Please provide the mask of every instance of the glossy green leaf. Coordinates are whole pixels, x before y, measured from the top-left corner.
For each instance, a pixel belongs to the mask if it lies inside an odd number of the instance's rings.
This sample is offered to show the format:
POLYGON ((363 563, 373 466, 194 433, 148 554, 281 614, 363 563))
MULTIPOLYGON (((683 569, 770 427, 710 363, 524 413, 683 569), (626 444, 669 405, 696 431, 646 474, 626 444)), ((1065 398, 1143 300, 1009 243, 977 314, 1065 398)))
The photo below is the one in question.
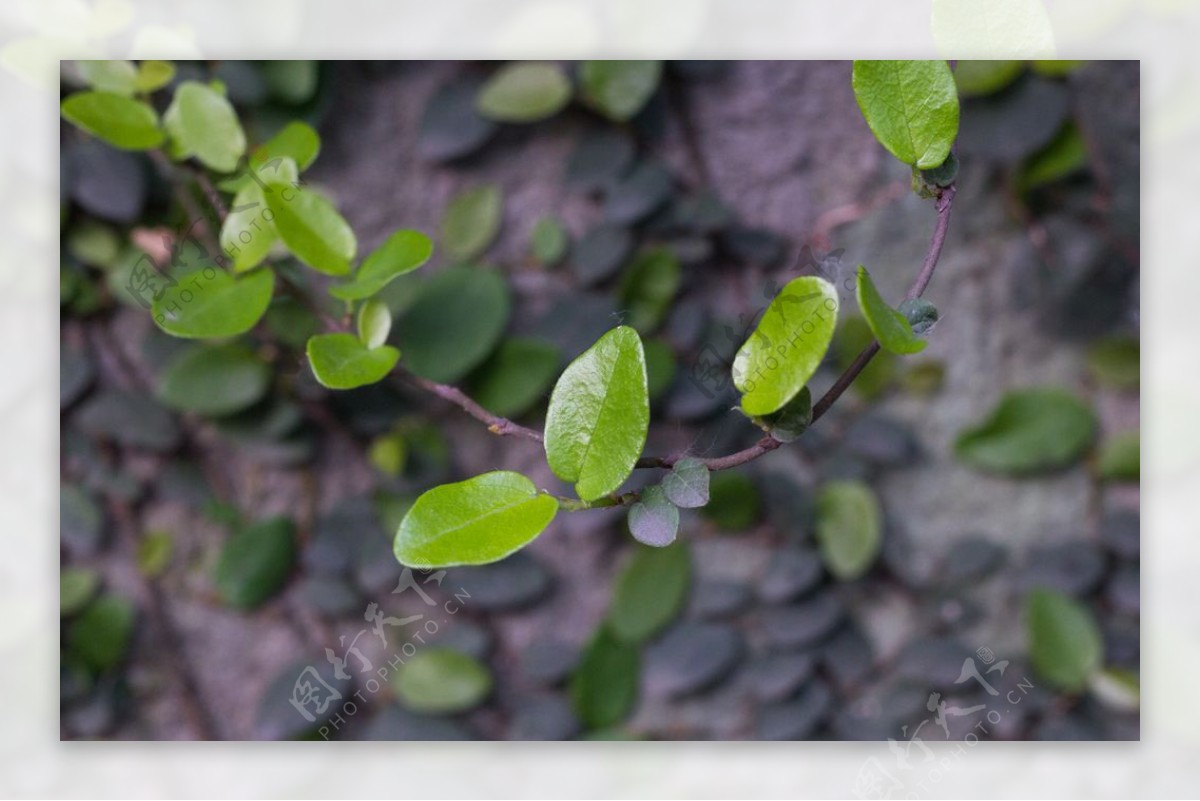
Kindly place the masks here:
POLYGON ((565 256, 570 244, 569 236, 567 230, 557 218, 547 216, 539 219, 532 230, 531 237, 531 250, 538 263, 548 267, 558 264, 565 256))
POLYGON ((734 383, 743 394, 742 409, 750 416, 766 415, 779 410, 805 386, 820 364, 833 337, 838 313, 838 295, 832 284, 817 276, 802 276, 789 282, 768 306, 754 332, 738 351, 733 364, 734 383))
POLYGON ((383 345, 386 341, 391 329, 392 321, 390 309, 387 304, 378 299, 369 299, 359 309, 357 319, 357 328, 360 341, 369 349, 374 349, 383 345))
POLYGON ((961 97, 984 96, 998 91, 1009 85, 1025 71, 1025 62, 1021 60, 959 60, 954 70, 954 78, 961 97))
POLYGON ((562 355, 554 345, 535 339, 511 338, 504 341, 472 377, 469 395, 492 414, 508 417, 521 414, 546 397, 557 375, 562 355))
POLYGON ((264 190, 266 203, 274 215, 273 224, 283 242, 296 257, 314 269, 326 274, 336 276, 348 274, 357 249, 355 233, 329 200, 310 190, 302 189, 283 182, 267 183, 268 192, 264 190))
POLYGON ((834 481, 823 486, 817 497, 817 522, 816 535, 821 556, 830 573, 841 580, 851 580, 862 576, 876 560, 882 543, 882 530, 881 513, 877 497, 868 485, 854 481, 834 481))
POLYGON ((649 333, 658 327, 677 292, 681 282, 681 271, 678 259, 670 249, 659 247, 640 254, 629 264, 622 278, 620 290, 621 303, 626 311, 626 323, 642 333, 649 333))
POLYGON ((701 508, 709 502, 710 490, 710 472, 707 466, 695 457, 684 457, 675 463, 671 470, 662 480, 662 488, 667 499, 676 506, 683 508, 701 508))
POLYGON ((314 336, 308 340, 306 350, 310 365, 318 382, 327 388, 341 390, 351 389, 379 382, 395 367, 401 353, 396 348, 386 345, 370 348, 358 338, 348 333, 333 333, 314 336))
POLYGON ((178 152, 195 157, 206 166, 219 172, 233 172, 246 149, 246 138, 233 106, 225 96, 206 85, 195 81, 184 81, 175 90, 172 102, 164 116, 164 125, 174 141, 178 152))
POLYGON ((777 441, 787 443, 795 441, 806 431, 812 421, 812 400, 809 388, 805 387, 779 411, 758 419, 762 427, 777 441))
POLYGON ((406 365, 414 373, 441 383, 456 382, 482 363, 492 352, 503 335, 510 313, 509 290, 503 277, 494 270, 460 267, 444 270, 426 281, 420 288, 412 305, 396 323, 395 339, 404 352, 406 365))
POLYGON ((200 345, 182 352, 169 363, 158 380, 157 395, 166 405, 179 410, 196 412, 208 415, 226 415, 248 407, 262 398, 269 388, 271 374, 266 364, 244 345, 233 343, 215 346, 200 345))
POLYGON ((883 146, 902 162, 924 170, 935 167, 945 162, 957 134, 959 122, 958 92, 952 73, 946 61, 854 61, 852 83, 857 102, 869 127, 883 146))
POLYGON ((1101 478, 1118 481, 1138 481, 1140 477, 1140 432, 1135 430, 1116 433, 1104 443, 1099 453, 1098 471, 1101 478))
POLYGON ((261 264, 279 238, 261 186, 253 180, 249 180, 237 191, 222 225, 220 233, 220 244, 222 249, 232 261, 236 272, 245 272, 261 264))
POLYGON ((1080 603, 1060 593, 1042 589, 1034 589, 1027 598, 1026 617, 1030 659, 1034 667, 1043 678, 1057 687, 1069 691, 1078 692, 1084 689, 1089 679, 1100 669, 1103 652, 1103 645, 1099 629, 1090 611, 1080 603))
POLYGON ((74 63, 80 75, 93 89, 131 96, 138 90, 138 70, 132 62, 123 60, 79 60, 74 63))
POLYGON ((454 714, 472 709, 484 701, 491 692, 493 684, 492 676, 485 666, 470 656, 454 649, 442 647, 420 649, 415 655, 405 661, 393 676, 392 683, 400 703, 414 712, 432 715, 454 714))
POLYGON ((75 614, 84 608, 94 597, 100 586, 100 575, 95 571, 90 569, 63 567, 60 573, 60 616, 65 617, 75 614))
POLYGON ((153 302, 152 311, 156 323, 166 332, 183 338, 221 338, 239 335, 251 329, 261 319, 270 303, 274 288, 274 274, 269 270, 261 269, 236 278, 224 270, 210 267, 179 277, 177 286, 165 290, 160 298, 153 302))
POLYGON ((337 298, 350 301, 371 297, 396 278, 413 271, 424 265, 433 253, 433 241, 423 233, 413 230, 399 230, 390 235, 361 265, 350 282, 330 288, 330 294, 337 298))
POLYGON ((574 709, 580 720, 590 728, 606 728, 620 723, 630 715, 637 701, 640 671, 640 660, 637 648, 619 641, 606 627, 601 627, 584 650, 580 663, 571 679, 570 693, 574 709))
POLYGON ((546 528, 556 515, 559 505, 555 498, 539 493, 535 485, 523 475, 508 471, 494 471, 460 482, 439 486, 422 494, 405 516, 395 536, 394 553, 399 563, 416 568, 427 568, 487 564, 504 558, 528 544, 546 528))
POLYGON ((128 599, 110 595, 101 597, 88 606, 68 630, 68 642, 71 654, 91 669, 99 673, 117 666, 124 658, 128 650, 136 618, 136 609, 128 599))
POLYGON ((638 645, 650 639, 677 618, 687 598, 692 568, 689 550, 682 542, 664 547, 636 546, 628 562, 614 583, 612 600, 607 617, 607 627, 617 639, 633 645, 638 645))
POLYGON ((147 93, 155 91, 169 84, 175 75, 175 67, 171 62, 156 60, 144 60, 138 66, 135 82, 135 87, 138 92, 147 93))
POLYGON ((608 332, 566 368, 552 392, 545 426, 545 447, 550 467, 560 479, 574 483, 580 498, 590 501, 615 491, 629 476, 645 444, 649 421, 649 407, 645 361, 640 337, 632 328, 621 326, 608 332))
POLYGON ((899 354, 912 354, 924 350, 927 344, 924 340, 916 336, 906 316, 888 305, 879 293, 864 266, 860 265, 857 272, 856 296, 861 310, 877 340, 884 349, 899 354))
POLYGON ((1019 190, 1025 192, 1060 180, 1087 168, 1088 156, 1086 145, 1077 127, 1069 121, 1048 145, 1030 157, 1019 171, 1016 182, 1019 190))
POLYGON ((1136 338, 1124 336, 1115 336, 1099 340, 1088 351, 1087 362, 1089 370, 1095 379, 1103 385, 1119 389, 1133 389, 1138 387, 1140 382, 1140 343, 1136 338))
POLYGON ((452 198, 446 209, 441 222, 440 233, 442 244, 449 256, 460 261, 469 260, 483 253, 495 238, 499 231, 503 213, 503 199, 500 188, 495 185, 485 185, 460 192, 452 198))
POLYGON ((651 485, 642 490, 640 499, 630 507, 627 518, 628 526, 631 534, 637 541, 654 548, 662 548, 668 546, 675 541, 679 527, 679 510, 665 495, 661 486, 651 485))
POLYGON ((614 121, 623 122, 629 120, 643 108, 657 88, 661 78, 662 61, 642 60, 583 61, 579 68, 582 95, 587 104, 614 121))
POLYGON ((89 91, 70 95, 61 102, 61 115, 76 126, 118 148, 129 150, 144 150, 157 147, 163 143, 164 135, 159 125, 158 117, 153 108, 147 104, 116 93, 100 91, 89 91))
POLYGON ((501 67, 481 88, 476 99, 476 108, 483 117, 502 122, 519 123, 535 122, 555 115, 567 105, 571 96, 571 84, 561 67, 555 64, 540 62, 514 62, 501 67))
POLYGON ((215 568, 214 583, 218 596, 228 605, 245 611, 259 607, 282 589, 291 574, 295 558, 295 535, 293 522, 285 518, 273 518, 255 524, 235 532, 227 539, 221 551, 215 568))
POLYGON ((1018 475, 1024 475, 1064 468, 1074 463, 1087 451, 1095 436, 1096 424, 1092 411, 1086 404, 1070 393, 1055 389, 1031 389, 1009 393, 983 422, 960 433, 955 444, 956 455, 967 464, 982 470, 1018 475))
POLYGON ((753 481, 743 472, 731 470, 718 472, 710 476, 710 501, 702 510, 703 515, 714 522, 720 528, 727 531, 742 531, 751 527, 759 520, 761 511, 761 496, 753 481))

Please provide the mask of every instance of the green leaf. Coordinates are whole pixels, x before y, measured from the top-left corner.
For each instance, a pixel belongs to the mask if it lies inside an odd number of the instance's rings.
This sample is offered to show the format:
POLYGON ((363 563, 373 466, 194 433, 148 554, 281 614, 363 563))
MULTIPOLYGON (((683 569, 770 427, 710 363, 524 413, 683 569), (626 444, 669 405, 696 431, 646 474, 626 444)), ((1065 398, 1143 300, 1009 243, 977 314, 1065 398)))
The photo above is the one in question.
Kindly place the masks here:
POLYGON ((1078 460, 1090 446, 1094 438, 1096 427, 1094 415, 1086 404, 1070 393, 1055 389, 1031 389, 1008 393, 987 418, 979 424, 960 433, 955 444, 956 455, 971 466, 984 470, 1017 475, 1025 475, 1065 468, 1078 460))
POLYGON ((363 299, 375 295, 395 278, 413 271, 424 265, 433 253, 433 241, 423 233, 413 230, 399 230, 390 235, 360 266, 352 281, 330 288, 330 294, 339 299, 350 301, 363 299))
POLYGON ((369 349, 374 349, 383 345, 386 341, 391 329, 392 321, 390 309, 387 304, 380 300, 374 298, 365 302, 358 311, 357 324, 359 339, 369 349))
POLYGON ((149 93, 157 90, 169 84, 175 75, 175 67, 171 62, 156 60, 145 60, 139 64, 134 86, 138 92, 149 93))
POLYGON ((492 352, 503 335, 510 313, 509 291, 504 279, 496 270, 456 267, 437 273, 421 286, 413 303, 396 324, 396 341, 406 354, 406 365, 413 373, 444 384, 457 381, 483 362, 492 352))
POLYGON ((720 528, 727 531, 740 531, 750 528, 759 520, 761 508, 761 498, 758 490, 751 479, 741 471, 721 471, 710 477, 710 501, 702 510, 704 516, 712 520, 720 528))
POLYGON ((1031 62, 1031 67, 1034 72, 1042 76, 1054 78, 1066 76, 1088 62, 1084 60, 1054 60, 1038 59, 1031 62))
POLYGON ((576 714, 587 727, 597 729, 613 726, 625 720, 631 713, 637 701, 640 669, 639 653, 637 649, 618 640, 606 627, 601 627, 583 652, 580 663, 571 679, 570 694, 576 714))
POLYGON ((1101 669, 1090 676, 1088 688, 1093 696, 1105 706, 1119 712, 1135 712, 1140 706, 1140 680, 1135 672, 1119 668, 1101 669))
POLYGON ((570 244, 567 230, 557 218, 548 216, 538 219, 531 233, 531 250, 538 263, 549 268, 559 263, 565 256, 570 244))
POLYGON ((167 333, 184 338, 221 338, 239 335, 251 329, 261 319, 270 303, 274 288, 274 275, 270 270, 262 269, 237 278, 225 271, 211 266, 179 277, 177 285, 164 291, 152 304, 152 312, 156 323, 167 333))
POLYGON ((906 316, 889 306, 879 293, 864 266, 860 265, 857 272, 857 299, 864 316, 881 346, 888 351, 899 354, 911 354, 923 351, 928 343, 913 334, 913 330, 906 316))
POLYGON ((262 187, 251 179, 237 191, 220 230, 220 247, 231 258, 235 271, 244 272, 256 267, 264 260, 279 237, 273 222, 273 216, 265 213, 268 209, 262 187))
POLYGON ((74 63, 80 75, 93 89, 131 96, 138 90, 138 71, 132 62, 123 60, 79 60, 74 63))
POLYGON ((328 200, 314 192, 280 182, 271 182, 264 191, 266 203, 274 215, 273 224, 283 242, 296 257, 312 268, 326 274, 336 276, 348 274, 357 249, 355 234, 346 221, 328 200))
POLYGON ((556 377, 561 359, 560 351, 556 346, 536 339, 511 338, 504 341, 496 351, 472 377, 470 395, 483 407, 494 414, 509 417, 521 414, 546 396, 556 377))
POLYGON ((375 438, 369 447, 368 458, 372 465, 381 472, 392 477, 398 477, 403 470, 407 459, 407 444, 401 433, 393 432, 375 438))
POLYGON ((95 672, 100 673, 117 666, 124 658, 129 646, 136 618, 136 609, 131 602, 123 598, 109 595, 101 597, 88 606, 76 621, 72 624, 68 633, 68 641, 71 654, 95 672))
POLYGON ((136 561, 139 571, 144 575, 152 578, 160 576, 166 569, 169 564, 174 544, 173 540, 169 532, 160 530, 146 532, 138 544, 136 561))
POLYGON ((1025 62, 1021 60, 959 60, 954 71, 954 78, 961 97, 984 96, 998 91, 1009 85, 1021 75, 1025 68, 1025 62))
POLYGON ((670 388, 674 380, 677 370, 675 352, 669 344, 659 339, 644 341, 643 345, 647 368, 649 398, 653 402, 662 397, 670 388))
POLYGON ((308 340, 306 352, 315 377, 320 384, 330 389, 345 390, 376 383, 384 378, 395 366, 401 353, 396 348, 386 345, 370 348, 356 337, 347 333, 333 333, 314 336, 308 340))
POLYGON ((663 478, 662 487, 666 497, 670 502, 681 508, 701 508, 709 502, 710 486, 710 472, 707 466, 697 458, 686 457, 676 462, 671 471, 663 478))
POLYGON ((290 105, 300 105, 310 100, 317 90, 319 62, 311 60, 273 60, 260 62, 263 75, 273 95, 278 99, 290 105))
POLYGON ((1016 181, 1018 189, 1023 193, 1054 182, 1087 168, 1088 156, 1086 145, 1077 127, 1072 123, 1068 122, 1049 144, 1044 148, 1030 157, 1020 170, 1016 181))
POLYGON ((1103 650, 1101 634, 1092 615, 1086 607, 1063 594, 1043 589, 1035 589, 1028 595, 1026 614, 1030 659, 1035 669, 1049 682, 1059 688, 1074 692, 1082 691, 1091 677, 1100 669, 1103 650))
POLYGON ((629 120, 641 110, 656 90, 661 79, 662 61, 641 60, 583 61, 580 67, 581 92, 586 103, 614 121, 621 122, 629 120))
POLYGON ((482 703, 492 691, 493 679, 487 668, 475 659, 457 650, 443 647, 422 649, 407 660, 393 676, 392 683, 400 702, 413 712, 432 715, 454 714, 472 709, 482 703))
MULTIPOLYGON (((846 318, 837 330, 833 345, 834 356, 838 370, 843 371, 849 368, 861 351, 875 340, 874 335, 866 321, 861 316, 853 315, 846 318)), ((852 390, 863 398, 868 400, 878 397, 890 387, 896 370, 897 360, 896 356, 886 351, 880 351, 860 373, 851 386, 852 390)))
POLYGON ((1140 343, 1136 338, 1124 336, 1115 336, 1097 341, 1088 352, 1087 363, 1089 370, 1098 382, 1107 386, 1119 389, 1133 389, 1138 387, 1140 382, 1140 343))
POLYGON ((881 144, 899 160, 920 169, 930 169, 945 162, 957 134, 959 122, 958 92, 952 72, 945 61, 854 61, 852 84, 857 102, 869 127, 881 144))
POLYGON ((939 313, 935 305, 923 298, 918 297, 904 300, 896 310, 903 315, 911 327, 912 332, 917 336, 921 336, 929 332, 935 326, 939 319, 939 313))
POLYGON ((1140 432, 1136 430, 1117 433, 1104 443, 1099 456, 1098 470, 1101 478, 1118 481, 1138 481, 1140 477, 1140 432))
POLYGON ((476 99, 476 108, 482 116, 501 122, 520 123, 534 122, 548 118, 558 113, 568 104, 571 94, 571 84, 561 68, 555 64, 538 62, 513 62, 501 68, 482 86, 476 99))
POLYGON ((650 639, 677 618, 687 598, 692 569, 689 549, 682 542, 664 547, 636 546, 627 564, 615 581, 612 600, 607 617, 607 628, 619 640, 631 645, 639 645, 650 639))
POLYGON ((787 443, 795 441, 807 430, 812 421, 812 410, 811 393, 808 387, 805 387, 779 411, 758 419, 762 427, 777 441, 787 443))
POLYGON ((871 567, 878 555, 882 542, 881 515, 878 500, 869 486, 857 481, 835 481, 827 484, 820 490, 817 500, 817 512, 818 516, 816 534, 820 552, 827 569, 840 580, 850 580, 860 577, 871 567))
POLYGON ((95 595, 100 586, 100 575, 93 570, 82 568, 74 568, 64 567, 60 573, 60 616, 65 617, 75 614, 84 608, 95 595))
POLYGON ((518 473, 507 471, 494 471, 460 482, 439 486, 422 494, 405 516, 395 536, 394 553, 399 563, 416 568, 427 568, 486 564, 503 559, 526 545, 539 535, 555 517, 559 506, 555 498, 539 492, 529 479, 518 473))
POLYGON ((307 123, 300 121, 291 121, 268 140, 259 146, 252 152, 249 163, 254 168, 261 167, 278 158, 289 158, 294 161, 300 171, 307 169, 315 160, 320 151, 321 142, 318 133, 307 123))
POLYGON ((164 116, 164 124, 180 153, 194 156, 206 166, 214 170, 227 173, 235 170, 246 148, 245 135, 233 107, 225 96, 207 85, 193 81, 184 81, 176 88, 172 102, 164 116))
POLYGON ((660 548, 668 546, 675 541, 679 526, 679 510, 665 495, 661 486, 651 485, 642 490, 640 499, 630 507, 627 520, 630 532, 635 539, 645 545, 660 548))
POLYGON ((218 595, 225 604, 243 610, 251 610, 259 607, 283 588, 291 574, 295 557, 294 524, 286 518, 273 518, 252 525, 232 534, 224 544, 215 568, 214 583, 218 595))
POLYGON ((183 351, 169 363, 159 378, 156 395, 170 408, 215 416, 230 414, 252 405, 263 397, 269 388, 271 375, 267 365, 244 345, 234 343, 215 346, 200 345, 183 351))
POLYGON ((76 126, 118 148, 128 150, 145 150, 157 147, 163 143, 164 135, 159 126, 158 117, 153 108, 147 104, 112 92, 90 91, 70 95, 61 102, 61 115, 76 126))
POLYGON ((641 339, 632 328, 621 326, 608 332, 566 368, 552 392, 545 427, 545 447, 549 464, 554 473, 564 481, 573 482, 580 498, 589 501, 613 492, 628 478, 645 444, 649 421, 649 408, 646 369, 641 339))
POLYGON ((669 248, 659 247, 640 254, 630 263, 622 278, 620 290, 621 302, 627 313, 626 322, 641 333, 649 333, 658 327, 677 292, 681 282, 681 272, 678 259, 669 248))
POLYGON ((503 200, 499 186, 489 184, 460 192, 452 198, 446 209, 441 222, 440 233, 443 246, 450 257, 462 261, 471 259, 483 253, 493 241, 499 231, 502 218, 503 200))
POLYGON ((734 383, 743 394, 742 407, 747 415, 760 416, 778 411, 805 386, 820 364, 832 340, 838 314, 838 295, 832 284, 817 276, 803 276, 790 281, 772 301, 764 313, 755 331, 737 352, 733 366, 734 383))

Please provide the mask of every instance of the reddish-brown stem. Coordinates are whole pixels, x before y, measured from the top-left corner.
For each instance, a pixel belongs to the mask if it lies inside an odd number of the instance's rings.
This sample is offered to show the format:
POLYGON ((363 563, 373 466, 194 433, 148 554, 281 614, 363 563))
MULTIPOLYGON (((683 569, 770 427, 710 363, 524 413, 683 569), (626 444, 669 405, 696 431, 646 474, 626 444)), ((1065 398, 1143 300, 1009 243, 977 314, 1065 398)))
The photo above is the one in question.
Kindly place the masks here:
POLYGON ((461 408, 474 418, 486 425, 491 432, 501 436, 518 436, 541 443, 543 439, 542 435, 538 432, 491 413, 456 387, 438 383, 399 368, 395 372, 402 379, 461 408))

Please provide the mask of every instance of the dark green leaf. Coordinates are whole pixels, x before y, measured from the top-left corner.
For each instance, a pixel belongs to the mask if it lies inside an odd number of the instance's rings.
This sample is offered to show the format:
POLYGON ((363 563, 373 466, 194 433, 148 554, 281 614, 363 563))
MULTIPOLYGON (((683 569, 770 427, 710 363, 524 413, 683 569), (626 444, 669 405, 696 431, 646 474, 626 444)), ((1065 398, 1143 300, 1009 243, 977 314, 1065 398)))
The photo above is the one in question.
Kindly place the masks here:
POLYGON ((960 433, 954 446, 958 457, 972 466, 984 470, 1017 475, 1024 475, 1064 468, 1076 462, 1092 444, 1096 427, 1094 415, 1088 406, 1070 393, 1055 389, 1032 389, 1009 393, 983 422, 960 433))
POLYGON ((64 99, 61 104, 61 115, 74 125, 116 147, 127 150, 144 150, 158 147, 165 140, 155 110, 145 103, 112 92, 90 91, 73 94, 64 99))
POLYGON ((452 198, 445 211, 440 228, 442 244, 449 256, 462 261, 471 259, 483 253, 489 246, 498 234, 502 220, 503 200, 500 188, 495 185, 485 185, 460 192, 452 198))
POLYGON ((697 458, 686 457, 676 462, 671 471, 663 478, 662 487, 667 499, 675 505, 684 508, 701 508, 709 502, 710 486, 710 472, 707 466, 697 458))
POLYGON ((1118 481, 1138 481, 1140 477, 1140 432, 1136 430, 1117 433, 1104 443, 1099 455, 1098 470, 1101 478, 1118 481))
POLYGON ((865 268, 860 264, 857 273, 857 286, 856 293, 859 305, 876 338, 884 349, 899 354, 910 354, 919 352, 925 349, 927 343, 915 335, 907 317, 889 306, 879 293, 865 268))
POLYGON ((1102 384, 1119 389, 1132 389, 1138 387, 1140 382, 1140 342, 1132 337, 1117 336, 1100 340, 1092 346, 1088 354, 1088 367, 1093 376, 1102 384))
POLYGON ((261 269, 237 278, 223 270, 209 267, 179 277, 177 286, 165 290, 161 296, 153 302, 152 311, 156 324, 168 333, 183 338, 221 338, 235 336, 250 330, 262 317, 270 304, 274 287, 274 275, 270 270, 261 269))
POLYGON ((372 349, 354 336, 346 333, 334 333, 315 336, 309 339, 306 350, 311 367, 318 382, 327 388, 345 390, 376 383, 381 380, 395 367, 400 355, 397 349, 386 344, 372 349))
POLYGON ((643 342, 647 371, 649 399, 653 402, 662 397, 672 385, 677 369, 675 354, 671 346, 664 341, 655 339, 643 342))
POLYGON ((215 346, 200 345, 185 351, 172 360, 159 378, 156 395, 167 405, 178 410, 196 412, 208 415, 226 415, 250 406, 265 395, 270 383, 270 372, 266 364, 244 345, 234 343, 215 346))
POLYGON ((857 102, 869 127, 883 146, 902 162, 924 170, 936 167, 945 161, 957 134, 959 121, 958 94, 953 75, 945 61, 854 61, 852 83, 857 102))
POLYGON ((164 115, 164 125, 173 140, 178 154, 196 157, 200 162, 214 170, 227 173, 235 170, 246 148, 246 139, 233 107, 225 96, 206 85, 193 81, 185 81, 176 88, 172 102, 164 115))
POLYGON ((920 336, 930 332, 939 319, 939 313, 935 305, 927 300, 919 298, 905 299, 897 309, 905 318, 915 335, 920 336))
POLYGON ((704 516, 712 520, 722 529, 729 531, 740 531, 750 528, 759 520, 761 508, 761 498, 758 490, 750 478, 742 472, 734 471, 722 471, 710 476, 710 501, 703 509, 704 516))
POLYGON ((406 707, 415 712, 432 715, 452 714, 469 710, 483 702, 491 692, 493 681, 488 669, 475 659, 457 650, 441 647, 421 650, 406 661, 394 675, 392 681, 399 700, 406 707))
POLYGON ((395 232, 363 262, 351 282, 330 288, 330 294, 337 298, 345 300, 359 300, 374 295, 394 279, 419 268, 429 260, 433 251, 433 243, 425 234, 414 230, 401 230, 395 232))
POLYGON ((679 528, 679 509, 665 497, 661 486, 651 485, 643 489, 639 500, 631 506, 628 515, 628 526, 633 537, 645 545, 660 549, 674 542, 679 528))
POLYGON ((602 61, 593 60, 583 62, 580 66, 581 88, 585 102, 612 120, 622 122, 629 120, 639 112, 657 88, 661 77, 662 61, 637 60, 602 61))
POLYGON ((1078 602, 1062 594, 1044 589, 1037 589, 1028 594, 1026 616, 1029 643, 1029 656, 1034 667, 1047 681, 1062 689, 1075 692, 1083 691, 1089 679, 1101 668, 1103 646, 1100 632, 1089 610, 1078 602))
POLYGON ((494 414, 506 417, 522 414, 547 395, 556 377, 562 356, 557 347, 537 339, 511 338, 504 341, 500 346, 472 377, 470 395, 483 407, 494 414))
POLYGON ((124 658, 128 650, 136 618, 136 609, 128 599, 115 596, 102 596, 87 607, 77 620, 70 627, 68 638, 71 654, 95 672, 100 673, 117 666, 124 658))
POLYGON ((1088 160, 1086 145, 1077 127, 1069 121, 1048 145, 1030 157, 1022 167, 1017 178, 1017 187, 1022 192, 1027 192, 1038 187, 1055 182, 1086 168, 1088 160))
POLYGON ((390 332, 392 322, 391 313, 387 304, 378 299, 371 299, 362 304, 358 312, 357 325, 359 339, 367 348, 372 350, 381 346, 385 343, 390 332))
POLYGON ((274 518, 257 523, 232 534, 223 546, 215 569, 214 580, 216 591, 225 604, 243 610, 251 610, 261 605, 282 589, 291 574, 295 558, 294 525, 287 518, 274 518))
POLYGON ((267 205, 274 214, 273 224, 283 242, 296 257, 309 266, 325 274, 337 276, 349 273, 357 248, 356 236, 349 225, 328 200, 314 192, 282 182, 268 184, 264 194, 267 205))
POLYGON ((760 419, 763 427, 770 433, 772 437, 780 442, 789 443, 800 437, 812 422, 812 412, 811 393, 808 387, 805 387, 779 411, 760 419))
POLYGON ((681 283, 681 272, 678 260, 670 249, 660 247, 644 252, 633 260, 623 275, 620 290, 621 302, 627 311, 627 323, 641 333, 649 333, 659 326, 681 283))
POLYGON ((310 60, 274 60, 259 62, 263 75, 273 95, 280 100, 291 105, 300 105, 310 100, 316 92, 318 80, 318 62, 310 60))
POLYGON ((620 326, 607 333, 566 368, 553 390, 546 421, 545 446, 549 465, 560 479, 574 483, 580 498, 590 501, 615 491, 631 473, 645 443, 649 421, 649 408, 645 359, 640 337, 631 327, 620 326))
POLYGON ((568 233, 560 221, 556 218, 547 216, 538 220, 531 233, 531 250, 538 263, 547 267, 556 265, 562 260, 566 253, 570 244, 568 233))
POLYGON ((635 546, 630 559, 614 583, 612 600, 607 617, 607 628, 619 640, 632 645, 638 645, 650 639, 677 618, 687 597, 692 572, 690 552, 684 543, 677 543, 664 547, 635 546))
POLYGON ((405 516, 395 536, 394 547, 395 556, 400 563, 415 568, 427 568, 486 564, 502 559, 523 547, 539 535, 552 521, 558 510, 557 499, 540 493, 529 479, 518 473, 507 471, 494 471, 460 482, 439 486, 422 494, 405 516))
MULTIPOLYGON (((837 330, 833 345, 833 349, 838 371, 844 371, 849 367, 864 348, 874 341, 874 335, 866 321, 860 316, 848 316, 837 330)), ((850 386, 857 394, 866 399, 873 399, 888 389, 892 382, 896 368, 897 358, 889 352, 881 351, 873 358, 850 386)))
POLYGON ((555 115, 568 104, 571 94, 571 84, 561 68, 555 64, 538 62, 513 62, 499 69, 481 88, 476 101, 477 110, 485 117, 502 122, 519 123, 535 122, 555 115))
POLYGON ((633 710, 637 700, 640 669, 639 653, 635 647, 622 643, 606 628, 602 627, 597 632, 583 653, 580 663, 572 677, 570 691, 575 712, 585 725, 594 729, 613 726, 625 720, 633 710))
POLYGON ((838 481, 828 483, 820 490, 817 500, 817 540, 822 558, 831 574, 843 581, 861 577, 871 566, 878 555, 882 542, 882 524, 878 500, 868 485, 854 481, 838 481))

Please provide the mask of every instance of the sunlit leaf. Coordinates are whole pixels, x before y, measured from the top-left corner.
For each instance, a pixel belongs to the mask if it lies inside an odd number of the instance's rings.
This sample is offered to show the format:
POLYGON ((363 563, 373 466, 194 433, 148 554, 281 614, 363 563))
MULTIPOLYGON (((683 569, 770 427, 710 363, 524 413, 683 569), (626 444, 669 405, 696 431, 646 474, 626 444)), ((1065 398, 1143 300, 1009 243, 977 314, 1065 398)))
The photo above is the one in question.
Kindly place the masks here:
POLYGON ((882 347, 892 352, 900 354, 912 354, 924 350, 927 344, 924 340, 916 336, 906 316, 887 304, 878 291, 865 268, 860 265, 857 272, 856 294, 860 308, 872 331, 882 347))
POLYGON ((346 333, 333 333, 314 336, 309 339, 306 350, 310 364, 317 381, 327 388, 341 390, 350 389, 379 382, 395 367, 401 353, 396 348, 384 345, 372 348, 353 335, 346 333))
POLYGON ((356 300, 371 297, 396 278, 419 268, 429 260, 433 251, 433 244, 428 236, 416 230, 399 230, 390 235, 361 265, 350 282, 329 288, 330 294, 342 300, 356 300))
POLYGON ((555 64, 540 62, 513 62, 499 69, 481 88, 476 100, 477 109, 483 116, 497 121, 515 123, 535 122, 555 115, 568 104, 571 94, 571 84, 561 67, 555 64))
POLYGON ((883 146, 902 162, 923 169, 935 168, 946 160, 958 131, 959 117, 958 93, 952 72, 945 61, 881 61, 854 61, 852 83, 857 102, 869 127, 883 146))
POLYGON ((153 108, 147 104, 116 93, 100 91, 89 91, 70 95, 61 102, 61 112, 63 117, 85 131, 118 148, 129 150, 144 150, 157 147, 163 143, 164 135, 159 125, 158 117, 153 108))
POLYGON ((219 338, 235 336, 251 329, 262 318, 270 303, 274 287, 274 275, 270 270, 261 269, 236 278, 224 270, 209 267, 178 277, 176 286, 165 290, 161 296, 153 302, 152 311, 156 323, 167 333, 186 338, 219 338))
POLYGON ((203 164, 219 172, 231 172, 235 170, 246 147, 245 135, 232 105, 225 96, 206 85, 195 81, 184 81, 176 87, 172 102, 164 115, 164 126, 174 142, 179 153, 194 156, 203 164))

